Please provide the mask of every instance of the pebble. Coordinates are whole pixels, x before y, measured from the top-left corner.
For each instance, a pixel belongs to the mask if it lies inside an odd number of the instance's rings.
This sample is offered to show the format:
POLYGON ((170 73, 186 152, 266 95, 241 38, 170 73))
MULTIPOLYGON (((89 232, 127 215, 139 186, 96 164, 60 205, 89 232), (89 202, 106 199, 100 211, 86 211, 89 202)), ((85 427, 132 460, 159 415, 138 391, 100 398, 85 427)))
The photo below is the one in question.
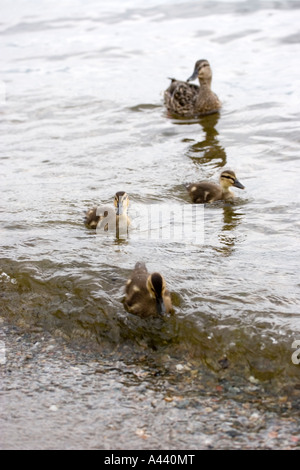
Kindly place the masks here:
POLYGON ((186 365, 182 364, 177 364, 176 366, 176 370, 179 372, 185 371, 189 371, 190 369, 191 368, 186 365))
POLYGON ((145 431, 144 429, 136 429, 135 434, 141 438, 143 439, 147 439, 148 437, 148 436, 145 431))
POLYGON ((50 411, 54 412, 58 411, 58 407, 55 405, 51 405, 49 408, 50 411))
POLYGON ((250 421, 255 421, 259 419, 260 417, 260 415, 258 413, 254 412, 254 414, 253 412, 249 418, 250 421))
POLYGON ((206 407, 202 410, 206 413, 210 413, 213 412, 213 408, 209 407, 206 407))
POLYGON ((253 384, 258 384, 259 382, 260 381, 253 376, 251 376, 248 378, 249 382, 251 382, 253 384))
POLYGON ((173 397, 169 396, 165 396, 167 397, 164 397, 164 400, 167 402, 172 402, 173 401, 173 397))

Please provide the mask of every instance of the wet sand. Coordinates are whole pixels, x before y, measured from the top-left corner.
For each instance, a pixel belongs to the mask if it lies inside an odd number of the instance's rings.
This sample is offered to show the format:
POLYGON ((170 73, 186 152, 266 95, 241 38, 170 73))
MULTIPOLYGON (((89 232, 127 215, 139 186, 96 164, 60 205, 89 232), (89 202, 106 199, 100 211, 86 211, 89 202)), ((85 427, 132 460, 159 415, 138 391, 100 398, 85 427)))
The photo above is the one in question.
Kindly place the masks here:
POLYGON ((255 403, 225 398, 220 387, 218 396, 214 394, 205 396, 186 396, 167 381, 161 380, 159 387, 155 390, 148 386, 147 378, 156 371, 126 365, 118 355, 97 356, 94 352, 85 351, 69 343, 65 338, 50 334, 37 327, 32 330, 9 324, 2 320, 0 339, 5 346, 5 362, 2 354, 0 404, 0 449, 90 449, 125 450, 136 449, 171 450, 194 449, 300 449, 299 430, 300 420, 288 412, 291 406, 287 397, 278 397, 278 412, 265 406, 266 401, 258 395, 255 403))

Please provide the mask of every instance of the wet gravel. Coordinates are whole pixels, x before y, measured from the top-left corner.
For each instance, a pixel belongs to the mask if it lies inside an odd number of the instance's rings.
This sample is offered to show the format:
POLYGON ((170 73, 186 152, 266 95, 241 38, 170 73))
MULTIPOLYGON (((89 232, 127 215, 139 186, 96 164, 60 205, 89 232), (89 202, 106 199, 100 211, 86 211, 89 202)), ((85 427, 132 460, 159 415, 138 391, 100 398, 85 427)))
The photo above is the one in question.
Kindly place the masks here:
POLYGON ((154 368, 127 364, 122 360, 120 351, 108 354, 97 354, 77 345, 72 344, 59 334, 51 334, 37 327, 31 329, 14 326, 1 319, 0 330, 0 343, 2 347, 0 370, 1 376, 0 405, 0 449, 105 449, 109 450, 150 449, 165 450, 198 449, 300 449, 300 419, 288 396, 282 395, 275 399, 262 395, 258 385, 249 383, 250 390, 258 395, 253 400, 241 399, 241 389, 231 390, 232 397, 236 394, 237 399, 227 397, 222 386, 211 385, 212 390, 207 390, 208 384, 203 385, 203 394, 200 389, 191 394, 195 371, 186 364, 176 363, 175 370, 178 378, 173 382, 154 368))

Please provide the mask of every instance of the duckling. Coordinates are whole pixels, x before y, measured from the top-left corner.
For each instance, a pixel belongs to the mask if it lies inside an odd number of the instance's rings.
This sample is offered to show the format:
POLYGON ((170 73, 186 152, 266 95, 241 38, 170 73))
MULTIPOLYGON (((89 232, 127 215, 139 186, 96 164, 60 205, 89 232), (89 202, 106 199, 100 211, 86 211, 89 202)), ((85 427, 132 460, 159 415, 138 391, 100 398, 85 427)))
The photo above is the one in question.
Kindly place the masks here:
POLYGON ((186 187, 192 199, 193 203, 208 203, 213 202, 219 200, 225 200, 230 199, 235 197, 233 192, 229 190, 231 186, 233 186, 242 189, 246 188, 238 181, 234 172, 230 170, 226 170, 221 173, 219 180, 220 184, 205 181, 198 183, 187 184, 186 187))
POLYGON ((97 229, 101 230, 108 231, 110 226, 114 230, 117 224, 117 228, 118 227, 124 224, 124 227, 128 227, 130 224, 130 220, 127 214, 128 209, 129 205, 129 198, 126 192, 120 191, 115 194, 114 203, 115 210, 108 206, 101 206, 97 208, 90 209, 86 214, 84 221, 86 226, 93 229, 97 229))
POLYGON ((161 274, 156 272, 151 274, 147 270, 145 263, 141 262, 137 262, 131 277, 127 282, 125 290, 125 297, 124 304, 127 310, 131 313, 139 316, 143 318, 164 316, 164 314, 172 312, 173 310, 170 294, 166 287, 166 283, 165 280, 161 274))
POLYGON ((194 117, 200 115, 205 115, 218 112, 222 105, 216 94, 211 90, 212 72, 209 62, 203 59, 196 62, 193 74, 186 82, 172 79, 169 88, 165 91, 164 96, 165 104, 169 112, 184 117, 194 117), (187 83, 196 79, 198 77, 201 86, 187 83))

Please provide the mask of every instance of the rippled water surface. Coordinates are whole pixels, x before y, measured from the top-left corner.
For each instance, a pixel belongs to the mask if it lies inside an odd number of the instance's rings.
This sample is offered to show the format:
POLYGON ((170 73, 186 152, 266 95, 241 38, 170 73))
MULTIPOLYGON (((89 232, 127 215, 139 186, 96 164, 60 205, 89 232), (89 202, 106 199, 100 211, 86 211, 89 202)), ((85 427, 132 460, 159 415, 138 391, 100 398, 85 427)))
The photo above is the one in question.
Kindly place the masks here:
POLYGON ((15 321, 42 325, 104 350, 127 344, 128 361, 140 347, 149 355, 162 353, 188 361, 191 357, 202 371, 219 371, 219 360, 226 356, 229 362, 228 377, 237 373, 242 381, 251 377, 280 389, 284 384, 298 382, 300 367, 291 363, 292 342, 300 336, 299 228, 300 112, 299 100, 300 6, 299 1, 228 1, 200 2, 165 0, 139 1, 44 1, 1 1, 1 21, 0 186, 0 260, 1 314, 15 321), (161 203, 182 205, 191 203, 182 183, 207 179, 217 180, 222 168, 233 168, 246 191, 235 190, 235 203, 217 203, 205 207, 205 243, 141 240, 133 227, 127 241, 98 236, 83 225, 83 211, 99 203, 110 204, 116 191, 128 191, 131 203, 130 210, 134 220, 135 207, 161 203), (207 57, 213 69, 213 89, 224 103, 221 113, 196 120, 185 121, 168 118, 163 106, 163 91, 168 87, 170 76, 185 80, 192 73, 195 61, 207 57), (162 322, 145 322, 127 313, 122 304, 124 285, 136 261, 146 261, 149 271, 162 271, 173 296, 176 314, 162 322))

